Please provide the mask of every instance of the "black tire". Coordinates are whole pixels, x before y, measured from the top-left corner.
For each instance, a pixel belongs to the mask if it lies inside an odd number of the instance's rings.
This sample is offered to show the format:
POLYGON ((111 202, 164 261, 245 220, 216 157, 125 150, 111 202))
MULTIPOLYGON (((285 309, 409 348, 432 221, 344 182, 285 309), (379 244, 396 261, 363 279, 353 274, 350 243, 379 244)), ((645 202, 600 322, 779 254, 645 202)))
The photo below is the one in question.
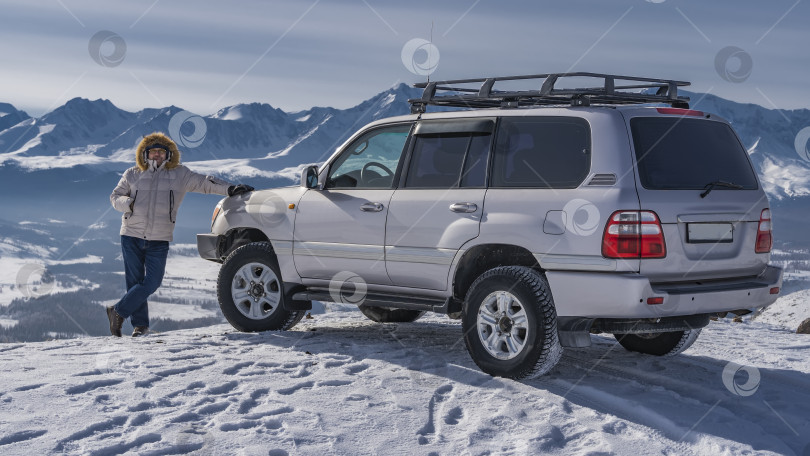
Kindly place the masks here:
POLYGON ((403 323, 414 322, 425 314, 425 311, 389 308, 360 305, 358 308, 366 317, 375 322, 382 323, 403 323))
POLYGON ((637 352, 657 356, 674 356, 686 350, 695 342, 702 329, 695 329, 695 330, 642 334, 614 334, 614 336, 621 345, 629 351, 637 352))
MULTIPOLYGON (((307 311, 289 311, 284 309, 284 301, 283 284, 277 260, 271 244, 267 242, 257 242, 244 245, 231 252, 222 265, 218 276, 217 293, 219 304, 223 314, 230 324, 236 329, 243 332, 254 332, 274 330, 288 330, 300 321, 307 311), (238 279, 236 273, 251 262, 269 268, 275 277, 268 282, 266 292, 277 293, 278 300, 275 306, 266 306, 261 310, 269 309, 267 315, 262 318, 250 318, 239 310, 232 294, 232 286, 238 279)), ((245 303, 250 303, 250 299, 242 301, 242 309, 245 303)), ((257 272, 263 272, 262 268, 252 268, 257 272)))
POLYGON ((491 375, 515 379, 534 378, 545 374, 557 364, 562 354, 557 327, 556 311, 547 281, 541 273, 528 267, 516 266, 503 266, 488 270, 474 281, 466 295, 462 315, 462 325, 466 347, 473 360, 481 370, 491 375), (489 312, 490 306, 499 295, 508 297, 507 313, 520 308, 525 316, 518 316, 520 312, 514 314, 515 320, 501 313, 497 325, 488 325, 484 322, 479 328, 479 311, 483 315, 489 312), (482 338, 493 338, 499 339, 487 349, 482 338), (520 348, 512 351, 509 341, 514 345, 516 340, 520 348), (497 348, 505 349, 511 353, 498 353, 497 348), (495 355, 510 356, 507 360, 495 355))

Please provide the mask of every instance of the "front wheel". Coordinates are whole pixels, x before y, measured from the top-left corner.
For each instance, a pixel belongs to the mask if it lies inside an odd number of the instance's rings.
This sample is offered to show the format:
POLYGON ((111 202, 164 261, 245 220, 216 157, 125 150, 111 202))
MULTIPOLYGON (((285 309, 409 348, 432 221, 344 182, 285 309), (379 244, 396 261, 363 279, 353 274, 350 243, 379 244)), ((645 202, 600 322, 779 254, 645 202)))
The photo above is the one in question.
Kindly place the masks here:
POLYGON ((627 350, 647 354, 658 356, 674 356, 686 350, 695 342, 701 331, 700 329, 680 331, 656 333, 638 334, 614 334, 614 336, 621 345, 627 350))
POLYGON ((303 318, 305 311, 289 311, 284 309, 284 300, 283 283, 275 254, 269 242, 256 242, 239 247, 228 256, 219 272, 217 292, 221 310, 228 321, 235 329, 245 332, 253 332, 273 330, 286 330, 291 328, 303 318))
POLYGON ((549 286, 544 276, 534 269, 520 266, 504 266, 489 270, 476 279, 466 296, 462 316, 462 325, 466 346, 473 360, 481 370, 491 375, 517 379, 538 377, 550 371, 558 362, 562 354, 557 328, 557 317, 549 286))

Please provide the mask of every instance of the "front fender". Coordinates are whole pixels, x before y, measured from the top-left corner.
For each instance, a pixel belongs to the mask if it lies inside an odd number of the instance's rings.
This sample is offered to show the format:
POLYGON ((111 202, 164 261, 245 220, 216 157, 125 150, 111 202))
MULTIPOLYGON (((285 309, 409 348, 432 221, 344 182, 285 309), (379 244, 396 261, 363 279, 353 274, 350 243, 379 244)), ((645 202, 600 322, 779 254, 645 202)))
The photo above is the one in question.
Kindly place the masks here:
POLYGON ((299 186, 295 186, 251 192, 249 194, 226 198, 219 203, 220 211, 212 225, 212 234, 219 235, 226 235, 234 229, 255 229, 261 231, 271 243, 276 254, 283 279, 287 282, 300 282, 299 277, 293 263, 292 248, 293 232, 298 203, 307 189, 299 186))

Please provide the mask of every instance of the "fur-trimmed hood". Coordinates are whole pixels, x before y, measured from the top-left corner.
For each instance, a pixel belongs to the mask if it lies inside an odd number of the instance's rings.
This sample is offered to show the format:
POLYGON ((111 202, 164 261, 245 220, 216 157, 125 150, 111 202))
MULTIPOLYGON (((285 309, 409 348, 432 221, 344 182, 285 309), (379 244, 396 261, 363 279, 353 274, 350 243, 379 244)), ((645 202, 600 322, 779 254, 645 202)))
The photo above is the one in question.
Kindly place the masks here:
POLYGON ((168 136, 159 132, 155 132, 144 137, 140 142, 135 152, 136 158, 136 164, 141 171, 146 171, 148 168, 148 164, 144 158, 144 151, 153 145, 160 144, 168 148, 172 155, 165 165, 165 169, 172 169, 177 167, 180 163, 180 153, 174 141, 168 136))

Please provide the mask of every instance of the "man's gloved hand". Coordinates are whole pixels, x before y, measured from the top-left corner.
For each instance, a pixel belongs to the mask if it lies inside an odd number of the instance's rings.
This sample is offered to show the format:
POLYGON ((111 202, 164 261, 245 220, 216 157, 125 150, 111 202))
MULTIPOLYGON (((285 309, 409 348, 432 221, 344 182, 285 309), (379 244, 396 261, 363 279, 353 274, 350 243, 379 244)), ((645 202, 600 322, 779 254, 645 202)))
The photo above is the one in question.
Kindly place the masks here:
POLYGON ((251 186, 243 184, 240 184, 235 186, 230 186, 228 189, 228 196, 235 196, 254 191, 254 188, 251 186))

